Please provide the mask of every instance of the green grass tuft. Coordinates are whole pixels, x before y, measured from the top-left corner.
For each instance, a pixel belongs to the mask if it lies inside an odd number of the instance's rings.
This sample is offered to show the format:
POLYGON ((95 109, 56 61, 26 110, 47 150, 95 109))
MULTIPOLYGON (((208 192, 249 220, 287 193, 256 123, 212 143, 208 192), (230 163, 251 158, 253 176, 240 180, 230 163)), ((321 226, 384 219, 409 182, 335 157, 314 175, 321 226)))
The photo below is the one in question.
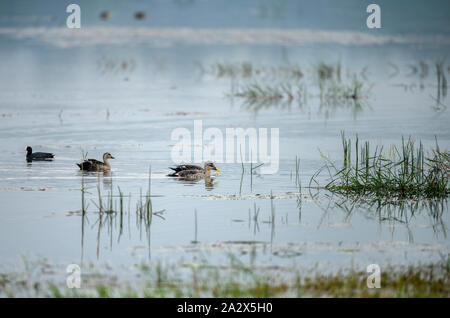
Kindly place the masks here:
POLYGON ((361 143, 357 136, 354 142, 354 152, 351 139, 346 139, 342 132, 343 160, 343 165, 339 167, 328 159, 326 165, 313 176, 310 185, 322 170, 327 169, 331 180, 323 188, 335 193, 347 195, 383 197, 397 199, 447 198, 450 193, 449 184, 450 152, 440 150, 438 144, 431 151, 430 155, 426 156, 422 143, 417 146, 411 138, 406 141, 403 138, 401 148, 391 146, 389 154, 386 154, 382 147, 376 147, 372 152, 369 142, 361 143))

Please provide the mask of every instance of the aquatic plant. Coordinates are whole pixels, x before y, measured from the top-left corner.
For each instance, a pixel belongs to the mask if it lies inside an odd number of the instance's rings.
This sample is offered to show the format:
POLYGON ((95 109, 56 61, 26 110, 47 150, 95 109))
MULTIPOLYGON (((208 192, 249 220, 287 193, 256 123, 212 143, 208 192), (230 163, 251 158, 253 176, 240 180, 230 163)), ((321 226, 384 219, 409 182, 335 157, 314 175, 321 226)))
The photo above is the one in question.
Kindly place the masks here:
POLYGON ((413 64, 409 64, 408 67, 410 68, 411 72, 407 75, 410 76, 418 74, 419 78, 422 79, 426 78, 428 75, 429 71, 429 67, 426 61, 422 60, 420 60, 417 64, 419 65, 413 64))
POLYGON ((253 83, 244 86, 239 89, 234 95, 236 97, 241 97, 250 100, 265 100, 274 101, 282 99, 286 92, 289 96, 293 95, 288 91, 284 92, 279 85, 275 86, 267 85, 264 86, 257 83, 253 83))
POLYGON ((344 100, 357 100, 363 97, 362 87, 363 89, 363 82, 360 81, 355 77, 349 84, 332 81, 327 84, 324 88, 324 86, 320 86, 321 90, 321 96, 320 94, 321 99, 330 100, 337 102, 344 100))
POLYGON ((244 78, 253 76, 253 65, 248 62, 243 62, 235 64, 231 63, 216 63, 211 66, 209 72, 213 74, 218 77, 244 77, 244 78))
POLYGON ((342 80, 341 79, 341 63, 339 62, 335 64, 331 64, 323 62, 318 63, 315 68, 319 80, 329 80, 334 79, 338 81, 342 80))
POLYGON ((319 83, 320 95, 320 106, 319 111, 324 113, 328 117, 332 111, 339 109, 350 109, 355 119, 360 112, 361 112, 365 109, 370 108, 370 104, 368 103, 368 99, 370 91, 370 87, 364 86, 364 83, 359 81, 355 76, 353 81, 349 83, 338 82, 333 80, 319 83))
POLYGON ((436 140, 436 145, 429 156, 426 156, 422 143, 416 147, 414 142, 410 137, 406 142, 402 137, 402 144, 400 149, 392 145, 388 155, 383 151, 383 147, 376 147, 371 153, 369 141, 360 146, 360 139, 356 136, 354 152, 352 152, 352 140, 344 138, 346 134, 342 133, 343 159, 343 166, 338 166, 322 154, 326 161, 326 165, 313 175, 310 182, 310 187, 313 182, 317 183, 317 176, 325 169, 329 172, 330 180, 323 188, 332 192, 345 195, 372 196, 401 199, 440 198, 446 198, 450 195, 449 180, 450 158, 449 152, 440 150, 436 140))
POLYGON ((440 100, 441 96, 445 98, 447 94, 447 88, 448 88, 447 84, 447 80, 445 74, 444 65, 445 61, 444 60, 440 60, 435 63, 437 80, 437 91, 438 89, 437 95, 437 99, 440 100))
MULTIPOLYGON (((286 81, 268 84, 261 82, 256 81, 235 87, 227 96, 233 97, 242 98, 249 104, 264 103, 277 103, 285 102, 289 103, 296 99, 300 103, 304 102, 308 94, 307 93, 306 85, 302 82, 292 83, 286 81)), ((364 83, 360 81, 355 75, 350 83, 344 83, 335 80, 323 81, 319 82, 319 95, 321 103, 332 104, 341 104, 360 100, 368 96, 368 90, 364 90, 364 83)))
MULTIPOLYGON (((96 210, 90 212, 95 212, 96 216, 97 232, 97 257, 99 256, 101 235, 102 229, 107 225, 107 231, 110 236, 110 245, 112 248, 113 225, 119 223, 119 232, 117 240, 120 241, 123 232, 123 228, 126 220, 124 222, 124 215, 128 215, 128 229, 130 232, 130 225, 132 194, 125 195, 119 186, 117 186, 118 194, 115 194, 113 190, 114 188, 112 181, 106 195, 103 195, 101 188, 101 174, 97 171, 97 199, 91 198, 91 202, 95 205, 96 210), (128 210, 125 209, 125 199, 128 198, 128 210)), ((141 233, 144 228, 149 242, 150 240, 150 229, 154 215, 164 220, 164 215, 165 210, 154 211, 152 203, 152 197, 159 197, 151 194, 151 167, 149 171, 148 188, 147 192, 144 196, 141 189, 139 195, 135 202, 135 216, 136 226, 141 233)), ((85 200, 86 194, 90 194, 85 186, 84 179, 84 172, 88 175, 93 173, 83 171, 81 177, 81 206, 82 228, 81 245, 83 254, 84 238, 84 232, 85 224, 88 219, 88 209, 85 200)))
POLYGON ((296 164, 295 170, 296 174, 295 175, 295 183, 298 189, 299 194, 301 194, 302 186, 301 186, 300 169, 300 157, 299 159, 296 155, 296 159, 295 166, 296 164))
POLYGON ((134 272, 136 277, 128 275, 126 281, 106 271, 99 271, 103 274, 90 274, 97 268, 84 267, 83 288, 68 289, 64 280, 55 280, 45 275, 51 267, 47 264, 32 264, 34 271, 39 271, 39 278, 20 271, 9 273, 0 273, 0 296, 17 297, 162 297, 289 297, 450 297, 450 257, 444 256, 438 262, 404 266, 386 265, 381 273, 380 280, 383 288, 367 288, 368 273, 362 269, 341 270, 328 274, 305 270, 299 267, 291 267, 281 268, 277 271, 270 271, 261 267, 244 263, 236 255, 228 254, 228 261, 218 266, 213 264, 202 258, 195 263, 184 263, 180 266, 158 260, 147 263, 136 264, 134 272))
POLYGON ((322 222, 328 219, 328 216, 334 215, 338 211, 343 212, 343 222, 350 225, 352 216, 359 216, 363 215, 368 220, 379 223, 379 225, 386 224, 393 236, 397 228, 402 231, 406 230, 409 242, 414 244, 414 221, 419 217, 426 217, 427 221, 427 226, 431 228, 434 236, 447 239, 447 227, 445 223, 445 216, 448 209, 448 198, 412 200, 408 200, 397 198, 376 197, 361 195, 342 195, 334 193, 319 191, 311 195, 315 205, 323 211, 318 228, 322 226, 322 222))
POLYGON ((297 64, 285 64, 276 66, 262 65, 256 65, 250 62, 244 61, 246 62, 239 62, 235 63, 231 62, 218 62, 213 64, 208 67, 203 67, 203 65, 197 63, 202 73, 208 74, 218 78, 239 78, 246 79, 258 77, 266 78, 301 79, 304 75, 302 68, 297 64))
POLYGON ((261 84, 257 82, 253 82, 255 83, 246 84, 239 87, 237 89, 233 94, 232 97, 244 98, 248 103, 265 102, 277 102, 285 101, 290 102, 297 98, 304 96, 306 93, 306 88, 304 84, 300 83, 293 85, 290 83, 264 84, 261 84))

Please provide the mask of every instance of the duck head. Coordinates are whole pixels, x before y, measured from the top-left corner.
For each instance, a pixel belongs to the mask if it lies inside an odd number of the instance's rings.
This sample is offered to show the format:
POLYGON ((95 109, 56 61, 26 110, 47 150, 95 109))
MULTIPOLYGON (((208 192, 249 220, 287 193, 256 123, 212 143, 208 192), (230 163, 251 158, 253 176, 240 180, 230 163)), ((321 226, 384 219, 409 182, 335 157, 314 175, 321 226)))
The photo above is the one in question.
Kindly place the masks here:
POLYGON ((219 169, 215 166, 213 162, 209 161, 205 162, 205 170, 209 171, 212 170, 219 171, 219 169))
POLYGON ((107 153, 104 153, 103 157, 103 161, 105 162, 109 159, 115 159, 115 157, 113 157, 109 152, 105 152, 107 153))
POLYGON ((27 153, 27 155, 31 155, 32 153, 32 148, 29 146, 28 145, 25 149, 27 153))

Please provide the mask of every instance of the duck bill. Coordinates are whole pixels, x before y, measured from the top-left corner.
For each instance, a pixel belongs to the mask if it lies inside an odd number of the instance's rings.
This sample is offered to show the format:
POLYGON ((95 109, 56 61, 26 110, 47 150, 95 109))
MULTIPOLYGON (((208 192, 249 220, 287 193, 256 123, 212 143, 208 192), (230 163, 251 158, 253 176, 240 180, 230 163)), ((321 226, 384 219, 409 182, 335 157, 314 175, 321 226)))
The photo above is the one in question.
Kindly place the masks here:
POLYGON ((115 160, 117 158, 114 157, 112 157, 110 158, 115 160))

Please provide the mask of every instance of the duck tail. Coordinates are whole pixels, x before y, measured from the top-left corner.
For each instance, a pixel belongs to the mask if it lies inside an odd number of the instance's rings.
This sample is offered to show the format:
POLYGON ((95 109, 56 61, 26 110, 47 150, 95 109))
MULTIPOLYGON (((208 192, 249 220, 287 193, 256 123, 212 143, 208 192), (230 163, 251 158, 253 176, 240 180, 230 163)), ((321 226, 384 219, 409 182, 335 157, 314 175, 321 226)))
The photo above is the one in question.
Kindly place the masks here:
POLYGON ((76 165, 81 169, 82 169, 82 165, 77 163, 76 165))

